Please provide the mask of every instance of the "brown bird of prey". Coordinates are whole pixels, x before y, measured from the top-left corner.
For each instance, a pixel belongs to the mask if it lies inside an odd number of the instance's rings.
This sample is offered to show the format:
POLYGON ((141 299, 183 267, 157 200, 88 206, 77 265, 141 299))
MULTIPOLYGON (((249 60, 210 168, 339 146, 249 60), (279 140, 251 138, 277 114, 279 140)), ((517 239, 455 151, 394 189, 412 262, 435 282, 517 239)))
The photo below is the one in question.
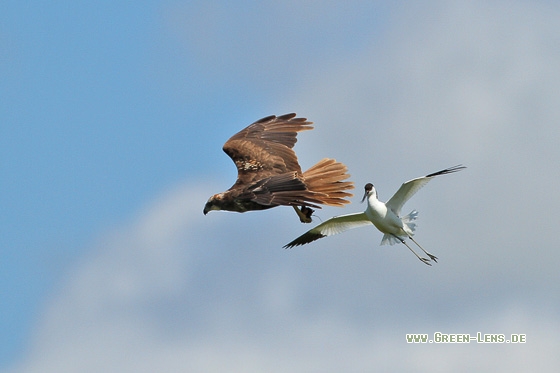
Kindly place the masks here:
POLYGON ((354 189, 352 181, 342 181, 350 177, 345 165, 332 159, 324 158, 307 171, 302 172, 295 153, 292 149, 297 141, 297 132, 314 129, 306 118, 295 118, 296 114, 292 113, 279 116, 269 116, 256 121, 230 138, 223 147, 224 152, 234 161, 238 171, 238 176, 234 185, 226 191, 210 197, 203 210, 205 215, 211 210, 224 210, 238 212, 269 209, 280 205, 293 207, 302 222, 309 223, 313 212, 312 208, 322 208, 318 205, 341 206, 350 202, 344 198, 353 196, 345 190, 354 189))

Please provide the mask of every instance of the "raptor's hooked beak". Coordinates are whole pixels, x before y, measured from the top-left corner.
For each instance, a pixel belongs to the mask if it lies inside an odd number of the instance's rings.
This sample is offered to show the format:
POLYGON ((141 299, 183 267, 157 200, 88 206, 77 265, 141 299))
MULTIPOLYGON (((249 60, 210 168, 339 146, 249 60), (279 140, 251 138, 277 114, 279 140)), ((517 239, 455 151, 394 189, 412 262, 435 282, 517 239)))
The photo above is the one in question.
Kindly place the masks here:
POLYGON ((212 205, 211 202, 207 202, 205 205, 203 212, 205 216, 209 211, 213 210, 212 209, 212 205))

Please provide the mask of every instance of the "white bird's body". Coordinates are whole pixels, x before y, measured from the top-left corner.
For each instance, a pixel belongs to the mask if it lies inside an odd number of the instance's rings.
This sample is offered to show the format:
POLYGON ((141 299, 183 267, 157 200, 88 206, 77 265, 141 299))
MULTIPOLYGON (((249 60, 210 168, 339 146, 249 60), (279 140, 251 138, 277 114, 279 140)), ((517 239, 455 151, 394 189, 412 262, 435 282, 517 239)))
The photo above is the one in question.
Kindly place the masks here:
POLYGON ((432 261, 437 262, 437 257, 427 252, 412 238, 416 226, 415 221, 418 213, 414 210, 404 217, 400 217, 400 212, 403 206, 416 192, 430 181, 435 176, 456 172, 466 168, 462 166, 455 166, 421 177, 403 183, 397 192, 385 203, 378 200, 377 193, 372 183, 366 184, 364 199, 368 198, 365 212, 337 216, 326 221, 284 246, 288 248, 309 243, 320 238, 340 233, 350 229, 373 224, 380 232, 385 233, 380 245, 402 243, 408 247, 420 260, 426 264, 431 265, 429 259, 421 257, 405 242, 406 237, 412 240, 432 261))
POLYGON ((417 213, 414 209, 409 215, 402 218, 398 216, 396 212, 385 204, 377 199, 377 193, 373 192, 367 197, 368 203, 365 213, 367 217, 384 236, 381 245, 387 244, 391 244, 391 245, 402 241, 396 239, 395 236, 405 238, 414 234, 416 224, 412 222, 416 219, 417 213))

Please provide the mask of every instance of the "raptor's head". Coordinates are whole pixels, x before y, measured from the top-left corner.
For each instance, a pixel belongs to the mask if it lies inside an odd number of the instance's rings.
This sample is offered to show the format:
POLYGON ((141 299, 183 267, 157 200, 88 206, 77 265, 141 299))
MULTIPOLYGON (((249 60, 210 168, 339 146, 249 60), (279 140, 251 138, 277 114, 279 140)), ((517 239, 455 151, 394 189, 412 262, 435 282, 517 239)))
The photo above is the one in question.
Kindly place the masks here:
POLYGON ((209 211, 215 210, 219 210, 223 209, 221 207, 222 203, 223 193, 219 193, 210 197, 205 205, 203 212, 205 216, 209 211))

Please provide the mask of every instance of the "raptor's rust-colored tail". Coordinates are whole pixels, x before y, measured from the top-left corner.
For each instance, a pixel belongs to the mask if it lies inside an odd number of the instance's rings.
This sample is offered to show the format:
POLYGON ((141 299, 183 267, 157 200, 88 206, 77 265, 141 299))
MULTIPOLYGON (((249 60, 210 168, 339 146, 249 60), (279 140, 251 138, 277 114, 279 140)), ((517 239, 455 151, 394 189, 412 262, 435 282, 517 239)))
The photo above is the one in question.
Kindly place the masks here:
POLYGON ((314 199, 319 200, 321 204, 332 206, 342 206, 351 202, 345 199, 354 195, 345 191, 347 190, 354 189, 354 185, 352 181, 342 181, 351 177, 347 172, 347 167, 343 164, 333 159, 325 158, 303 173, 303 178, 308 190, 314 193, 314 199))

